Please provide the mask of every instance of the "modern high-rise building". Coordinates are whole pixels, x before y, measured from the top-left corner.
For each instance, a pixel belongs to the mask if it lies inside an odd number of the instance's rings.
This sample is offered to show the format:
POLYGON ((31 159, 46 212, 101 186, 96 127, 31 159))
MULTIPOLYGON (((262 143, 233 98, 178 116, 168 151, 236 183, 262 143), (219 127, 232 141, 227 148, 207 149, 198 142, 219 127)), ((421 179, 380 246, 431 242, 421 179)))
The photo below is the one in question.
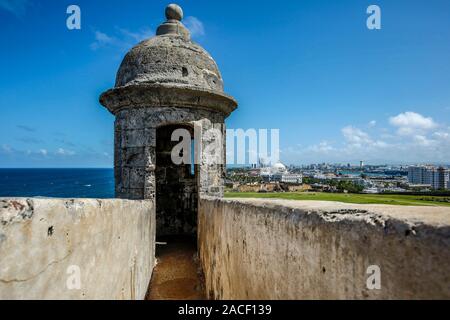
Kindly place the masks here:
POLYGON ((412 166, 408 168, 408 180, 410 184, 427 185, 434 189, 450 189, 449 182, 450 178, 449 170, 442 167, 438 168, 431 166, 412 166))
POLYGON ((408 180, 410 184, 423 184, 424 178, 423 179, 424 175, 425 167, 423 166, 412 166, 408 168, 408 180))
POLYGON ((440 167, 437 171, 438 175, 437 180, 437 189, 449 189, 450 177, 450 175, 449 170, 442 167, 440 167))

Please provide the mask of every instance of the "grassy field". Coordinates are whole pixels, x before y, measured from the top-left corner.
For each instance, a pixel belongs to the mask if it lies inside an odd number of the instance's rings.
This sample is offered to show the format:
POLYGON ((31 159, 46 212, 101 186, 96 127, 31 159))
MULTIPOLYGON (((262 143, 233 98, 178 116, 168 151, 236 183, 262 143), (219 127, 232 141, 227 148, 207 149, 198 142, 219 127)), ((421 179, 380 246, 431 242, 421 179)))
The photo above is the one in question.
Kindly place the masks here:
POLYGON ((228 192, 224 194, 228 198, 267 198, 276 199, 299 200, 334 201, 359 204, 378 204, 401 205, 426 206, 446 206, 450 207, 450 197, 430 196, 398 195, 368 194, 346 194, 324 193, 273 193, 240 193, 228 192))

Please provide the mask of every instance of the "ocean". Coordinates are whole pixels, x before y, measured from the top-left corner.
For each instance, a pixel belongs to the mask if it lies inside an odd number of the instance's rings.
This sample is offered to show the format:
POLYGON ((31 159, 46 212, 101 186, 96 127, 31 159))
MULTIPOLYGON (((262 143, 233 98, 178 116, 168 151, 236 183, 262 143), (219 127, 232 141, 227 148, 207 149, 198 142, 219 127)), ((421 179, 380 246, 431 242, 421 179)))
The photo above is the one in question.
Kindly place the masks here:
POLYGON ((42 197, 65 198, 98 198, 103 199, 114 198, 114 173, 113 169, 0 169, 0 197, 42 197))

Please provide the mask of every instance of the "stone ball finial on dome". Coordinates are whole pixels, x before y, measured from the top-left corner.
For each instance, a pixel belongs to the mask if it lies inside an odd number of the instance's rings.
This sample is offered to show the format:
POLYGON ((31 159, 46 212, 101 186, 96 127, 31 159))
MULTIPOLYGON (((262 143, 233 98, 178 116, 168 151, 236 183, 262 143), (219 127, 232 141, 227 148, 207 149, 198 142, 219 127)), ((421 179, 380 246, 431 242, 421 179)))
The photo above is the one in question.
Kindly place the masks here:
POLYGON ((165 13, 167 20, 174 20, 181 21, 183 18, 183 11, 181 7, 179 5, 175 4, 170 4, 166 7, 165 12, 165 13))
POLYGON ((190 34, 189 30, 185 27, 181 21, 183 18, 183 11, 181 7, 176 4, 170 4, 165 8, 165 13, 167 21, 160 25, 157 30, 156 33, 157 36, 166 35, 175 35, 182 36, 186 41, 190 41, 190 34))
POLYGON ((156 36, 141 42, 132 48, 125 56, 117 73, 115 87, 101 95, 100 102, 114 114, 118 114, 123 109, 130 108, 171 107, 182 106, 195 107, 217 111, 227 116, 237 107, 237 102, 231 97, 225 94, 223 80, 216 62, 206 50, 191 40, 189 31, 180 20, 183 18, 183 11, 178 5, 172 4, 166 7, 167 20, 160 25, 156 31, 156 36))

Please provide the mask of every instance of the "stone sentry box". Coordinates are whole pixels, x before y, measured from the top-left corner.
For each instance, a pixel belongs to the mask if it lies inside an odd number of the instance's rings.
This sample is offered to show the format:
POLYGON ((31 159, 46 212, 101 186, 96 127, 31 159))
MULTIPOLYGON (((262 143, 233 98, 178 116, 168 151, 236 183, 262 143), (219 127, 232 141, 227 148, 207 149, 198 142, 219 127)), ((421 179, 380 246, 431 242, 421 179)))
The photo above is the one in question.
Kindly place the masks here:
POLYGON ((181 7, 171 4, 166 9, 166 22, 159 26, 155 37, 141 42, 127 53, 118 71, 115 87, 101 95, 100 103, 116 116, 114 149, 115 187, 116 197, 124 199, 156 199, 157 235, 162 235, 194 233, 196 226, 197 196, 208 196, 223 197, 225 166, 225 128, 224 121, 237 106, 236 100, 224 93, 222 76, 214 60, 202 47, 192 41, 189 32, 182 23, 183 13, 181 7), (174 143, 171 139, 171 131, 178 128, 185 128, 192 131, 196 128, 202 133, 195 136, 195 143, 204 150, 217 139, 222 139, 219 143, 223 146, 219 162, 211 163, 202 152, 197 155, 194 173, 186 165, 177 167, 167 161, 167 153, 174 143), (222 138, 207 133, 212 128, 222 131, 222 138), (156 152, 166 153, 160 156, 156 152))

